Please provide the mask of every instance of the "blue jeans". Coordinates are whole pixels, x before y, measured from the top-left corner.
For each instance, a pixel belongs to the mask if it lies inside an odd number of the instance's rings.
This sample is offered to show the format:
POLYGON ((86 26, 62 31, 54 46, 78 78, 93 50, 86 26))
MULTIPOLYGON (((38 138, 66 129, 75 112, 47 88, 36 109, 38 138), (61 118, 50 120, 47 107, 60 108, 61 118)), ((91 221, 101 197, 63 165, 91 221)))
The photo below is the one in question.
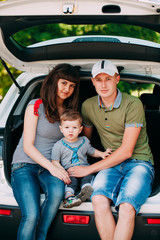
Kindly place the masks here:
POLYGON ((82 190, 83 186, 87 185, 91 186, 94 176, 95 175, 91 174, 89 175, 88 175, 84 177, 79 178, 75 177, 70 177, 71 181, 71 183, 70 184, 65 186, 65 192, 69 192, 68 191, 73 193, 74 194, 75 194, 79 186, 82 190))
POLYGON ((57 178, 51 175, 48 171, 37 164, 19 163, 14 163, 12 169, 11 182, 15 198, 19 205, 21 212, 22 218, 19 227, 17 236, 17 240, 45 240, 47 235, 48 229, 57 212, 62 199, 64 194, 64 182, 57 178), (45 194, 45 199, 41 206, 40 202, 40 186, 45 194))
POLYGON ((150 161, 148 162, 135 159, 129 159, 114 167, 103 170, 98 173, 93 183, 93 192, 92 197, 95 195, 102 195, 112 200, 117 210, 121 203, 127 202, 131 204, 134 208, 137 215, 141 206, 146 200, 149 196, 152 190, 152 186, 154 178, 154 168, 150 161))

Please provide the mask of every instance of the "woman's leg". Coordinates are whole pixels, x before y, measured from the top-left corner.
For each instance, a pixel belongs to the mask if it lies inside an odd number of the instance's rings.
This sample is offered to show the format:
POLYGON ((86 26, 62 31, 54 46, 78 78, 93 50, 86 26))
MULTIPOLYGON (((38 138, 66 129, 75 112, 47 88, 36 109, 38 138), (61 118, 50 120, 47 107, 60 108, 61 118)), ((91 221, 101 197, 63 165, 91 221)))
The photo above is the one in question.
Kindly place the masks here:
POLYGON ((13 171, 11 180, 13 189, 14 195, 19 205, 21 212, 22 217, 21 220, 19 227, 17 236, 17 240, 34 240, 35 238, 36 229, 38 222, 40 214, 40 190, 39 181, 37 177, 36 170, 37 172, 36 166, 35 166, 31 164, 26 164, 22 167, 18 168, 13 171))
POLYGON ((41 216, 40 221, 37 232, 36 239, 37 240, 45 240, 48 230, 49 227, 59 208, 59 206, 63 198, 64 194, 64 186, 65 186, 64 182, 57 178, 53 176, 46 170, 44 170, 39 176, 41 186, 45 194, 45 199, 41 207, 41 216))

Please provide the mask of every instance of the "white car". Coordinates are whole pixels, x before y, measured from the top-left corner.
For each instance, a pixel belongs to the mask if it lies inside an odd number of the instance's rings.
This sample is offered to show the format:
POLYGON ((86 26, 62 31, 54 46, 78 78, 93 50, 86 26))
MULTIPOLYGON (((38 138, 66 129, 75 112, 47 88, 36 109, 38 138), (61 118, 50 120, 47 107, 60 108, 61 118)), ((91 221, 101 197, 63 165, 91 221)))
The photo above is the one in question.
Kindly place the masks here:
MULTIPOLYGON (((73 24, 92 24, 117 23, 135 25, 145 27, 160 33, 160 0, 133 0, 129 1, 125 0, 76 0, 72 1, 47 0, 43 1, 31 0, 8 0, 0 3, 0 56, 5 66, 5 62, 24 72, 16 79, 12 78, 14 82, 0 105, 0 238, 3 240, 12 240, 16 239, 16 235, 21 216, 19 207, 13 195, 12 189, 10 184, 12 155, 22 133, 24 112, 28 102, 32 99, 39 97, 39 91, 46 74, 58 63, 70 63, 78 67, 81 76, 79 108, 85 99, 96 94, 90 79, 92 66, 98 59, 110 59, 119 69, 122 82, 125 82, 129 86, 133 85, 138 89, 145 84, 152 84, 155 90, 151 93, 143 93, 140 97, 144 105, 147 124, 147 130, 149 137, 149 143, 154 157, 155 165, 155 179, 151 196, 150 196, 142 207, 136 219, 135 229, 133 239, 160 240, 160 124, 160 44, 148 41, 132 38, 102 35, 79 36, 49 40, 26 47, 22 47, 12 38, 13 34, 24 29, 44 24, 63 23, 68 25, 73 24)), ((90 239, 95 240, 99 239, 95 224, 92 203, 89 201, 78 206, 67 210, 61 205, 57 215, 53 223, 50 228, 47 240, 52 239, 61 240, 68 239, 73 240, 90 239)), ((93 145, 99 148, 101 143, 95 130, 95 136, 93 139, 93 145)), ((112 205, 112 210, 116 220, 117 218, 117 213, 112 205)), ((44 198, 43 192, 41 198, 42 202, 44 198)))

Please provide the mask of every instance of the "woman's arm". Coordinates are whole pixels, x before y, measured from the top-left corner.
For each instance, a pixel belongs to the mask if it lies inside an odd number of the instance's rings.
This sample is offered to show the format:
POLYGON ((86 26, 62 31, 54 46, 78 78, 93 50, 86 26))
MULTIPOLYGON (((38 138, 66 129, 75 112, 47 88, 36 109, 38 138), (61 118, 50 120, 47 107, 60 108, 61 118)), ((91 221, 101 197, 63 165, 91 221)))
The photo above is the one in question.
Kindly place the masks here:
POLYGON ((54 160, 52 160, 52 164, 56 166, 57 167, 63 168, 61 164, 60 165, 60 161, 54 160))
POLYGON ((102 160, 91 165, 85 167, 83 166, 69 168, 68 171, 69 175, 75 176, 76 177, 81 177, 86 176, 92 173, 98 172, 98 171, 112 167, 117 165, 124 161, 132 156, 134 148, 141 130, 141 127, 136 128, 134 127, 126 127, 124 134, 122 143, 120 147, 115 151, 109 155, 109 156, 102 160))
POLYGON ((26 110, 24 120, 24 130, 23 137, 24 135, 23 144, 24 152, 33 160, 38 164, 40 165, 49 171, 53 176, 57 177, 62 180, 66 183, 68 184, 70 181, 70 179, 67 172, 66 171, 59 168, 58 170, 50 161, 43 156, 34 145, 35 140, 38 117, 34 115, 34 105, 29 105, 26 110))

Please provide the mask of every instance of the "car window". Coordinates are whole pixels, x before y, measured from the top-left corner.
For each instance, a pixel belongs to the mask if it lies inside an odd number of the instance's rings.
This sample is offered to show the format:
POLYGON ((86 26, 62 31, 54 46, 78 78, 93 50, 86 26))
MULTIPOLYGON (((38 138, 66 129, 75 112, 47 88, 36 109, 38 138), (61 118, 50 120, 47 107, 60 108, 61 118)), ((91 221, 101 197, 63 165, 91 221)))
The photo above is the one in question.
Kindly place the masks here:
POLYGON ((130 82, 120 81, 118 85, 118 87, 122 92, 126 92, 134 96, 139 97, 142 95, 140 94, 147 93, 153 93, 153 91, 155 84, 143 83, 134 82, 130 82))
MULTIPOLYGON (((124 24, 115 24, 113 23, 107 24, 81 25, 70 25, 59 23, 61 24, 50 24, 37 26, 26 29, 17 33, 13 35, 13 37, 20 45, 25 46, 25 47, 35 43, 42 42, 48 40, 66 37, 71 36, 75 36, 96 35, 110 35, 115 36, 132 37, 134 38, 146 40, 158 43, 160 43, 160 34, 156 32, 149 29, 137 26, 130 25, 124 24)), ((110 39, 111 42, 114 39, 110 39)))

